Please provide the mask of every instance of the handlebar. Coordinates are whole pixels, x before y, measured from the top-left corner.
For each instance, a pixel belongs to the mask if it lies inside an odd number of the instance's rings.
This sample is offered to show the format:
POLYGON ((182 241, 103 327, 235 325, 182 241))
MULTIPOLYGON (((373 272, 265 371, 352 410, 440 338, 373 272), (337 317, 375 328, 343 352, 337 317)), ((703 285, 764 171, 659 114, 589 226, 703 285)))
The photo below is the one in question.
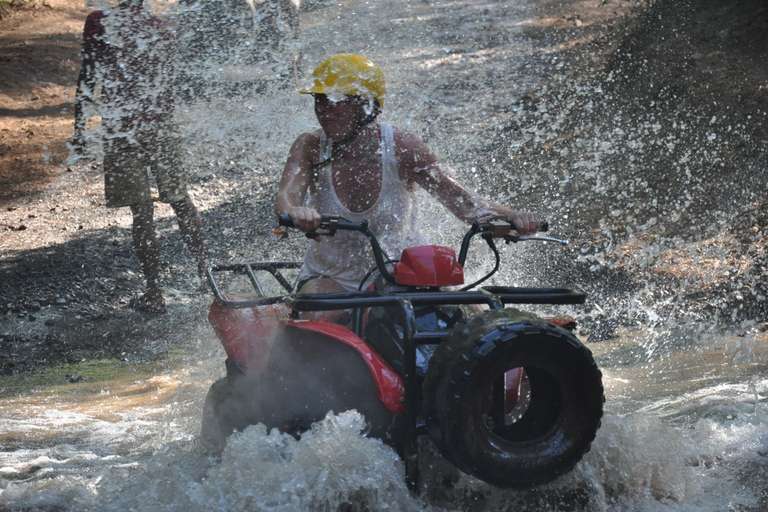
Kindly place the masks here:
MULTIPOLYGON (((568 242, 558 239, 548 237, 509 235, 510 231, 518 231, 512 223, 503 221, 493 221, 487 225, 493 230, 494 237, 515 237, 508 240, 512 242, 532 240, 550 241, 561 243, 568 242)), ((338 229, 343 229, 359 231, 357 223, 345 221, 339 217, 329 216, 322 216, 321 220, 320 229, 327 231, 322 235, 333 236, 338 229)), ((292 218, 288 215, 280 215, 278 218, 279 225, 285 227, 295 227, 292 218)), ((549 229, 548 221, 543 221, 540 226, 539 232, 547 232, 549 229)), ((306 234, 307 238, 313 238, 319 234, 312 232, 306 234)))
MULTIPOLYGON (((374 233, 368 227, 367 219, 360 223, 351 222, 341 217, 324 215, 321 219, 320 228, 324 232, 310 232, 306 233, 306 238, 314 238, 318 236, 334 236, 338 230, 358 231, 364 235, 369 239, 376 264, 379 271, 384 278, 391 283, 395 283, 394 277, 387 269, 383 251, 374 233)), ((280 215, 278 219, 279 225, 286 227, 294 227, 294 223, 290 216, 286 215, 280 215)))
MULTIPOLYGON (((506 221, 492 221, 486 224, 474 223, 463 239, 457 262, 464 267, 470 242, 475 235, 480 234, 496 254, 497 258, 497 266, 484 280, 494 273, 498 268, 498 252, 492 239, 502 238, 507 243, 515 243, 523 241, 539 241, 552 242, 564 245, 568 244, 567 240, 535 235, 519 235, 513 224, 506 221)), ((320 232, 307 232, 305 237, 314 239, 318 236, 334 236, 338 230, 358 231, 363 234, 369 239, 378 270, 384 278, 391 283, 395 284, 395 279, 386 267, 383 252, 374 233, 369 229, 367 219, 360 223, 351 222, 338 216, 331 216, 323 215, 319 226, 320 232)), ((288 215, 280 215, 278 219, 279 226, 294 227, 293 219, 288 215)), ((540 231, 544 232, 548 231, 549 226, 547 221, 541 223, 540 231)), ((471 287, 479 283, 473 283, 471 287)))

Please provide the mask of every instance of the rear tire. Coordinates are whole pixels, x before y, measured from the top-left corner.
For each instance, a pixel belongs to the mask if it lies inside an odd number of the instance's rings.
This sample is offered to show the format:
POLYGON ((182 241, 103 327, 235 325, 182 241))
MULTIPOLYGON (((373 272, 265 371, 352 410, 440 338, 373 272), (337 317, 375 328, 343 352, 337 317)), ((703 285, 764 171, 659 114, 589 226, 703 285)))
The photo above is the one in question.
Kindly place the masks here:
POLYGON ((544 320, 511 309, 487 312, 455 328, 437 350, 430 363, 424 383, 425 414, 430 436, 443 455, 463 471, 498 487, 507 488, 524 488, 548 482, 571 470, 589 449, 601 422, 604 399, 602 376, 589 350, 572 334, 544 320), (493 386, 508 370, 524 367, 530 398, 521 417, 502 426, 495 426, 489 412, 493 386))

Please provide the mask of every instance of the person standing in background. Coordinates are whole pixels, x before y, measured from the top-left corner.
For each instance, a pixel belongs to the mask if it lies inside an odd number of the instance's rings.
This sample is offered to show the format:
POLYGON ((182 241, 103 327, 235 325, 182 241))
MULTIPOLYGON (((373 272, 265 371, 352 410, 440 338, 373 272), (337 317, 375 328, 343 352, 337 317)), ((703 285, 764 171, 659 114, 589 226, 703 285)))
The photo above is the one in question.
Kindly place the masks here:
POLYGON ((174 118, 173 88, 174 68, 177 52, 175 34, 167 24, 143 8, 143 0, 126 0, 113 10, 92 12, 86 19, 83 37, 83 62, 78 80, 75 110, 75 135, 72 142, 75 153, 83 154, 85 150, 83 103, 94 101, 97 105, 104 136, 104 162, 106 207, 130 207, 133 215, 132 233, 133 241, 147 284, 146 293, 133 298, 129 307, 143 312, 160 313, 165 311, 165 302, 160 285, 160 245, 154 228, 150 173, 156 180, 160 201, 170 204, 177 216, 182 237, 196 259, 198 274, 204 279, 207 261, 202 218, 187 193, 187 175, 182 166, 180 139, 174 118))

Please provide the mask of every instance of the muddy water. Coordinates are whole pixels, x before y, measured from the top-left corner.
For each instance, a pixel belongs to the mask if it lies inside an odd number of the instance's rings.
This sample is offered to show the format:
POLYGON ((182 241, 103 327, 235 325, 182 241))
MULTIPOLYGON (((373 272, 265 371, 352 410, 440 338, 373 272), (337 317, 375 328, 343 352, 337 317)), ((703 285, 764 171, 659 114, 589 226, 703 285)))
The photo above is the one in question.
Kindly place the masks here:
POLYGON ((762 510, 765 505, 764 467, 768 440, 768 417, 764 411, 768 380, 768 335, 754 331, 732 335, 701 328, 664 331, 622 332, 616 340, 590 344, 604 373, 607 401, 605 419, 591 451, 570 475, 532 491, 502 491, 465 477, 450 490, 430 480, 430 466, 439 462, 427 458, 424 480, 431 486, 420 499, 405 488, 403 468, 395 453, 379 441, 364 437, 365 419, 352 412, 329 417, 300 441, 256 426, 232 437, 221 458, 210 457, 197 439, 202 403, 209 384, 223 373, 215 347, 204 347, 206 361, 189 354, 154 364, 132 365, 111 361, 71 367, 25 380, 4 380, 0 402, 0 504, 10 507, 56 510, 333 510, 340 508, 383 510, 642 510, 679 511, 762 510))
MULTIPOLYGON (((55 373, 0 381, 0 507, 54 510, 290 511, 309 510, 573 510, 680 511, 765 510, 768 419, 764 410, 768 385, 768 335, 748 326, 727 333, 701 322, 694 327, 673 325, 652 330, 618 331, 616 339, 590 344, 604 373, 607 401, 603 424, 592 449, 572 473, 548 485, 526 492, 499 491, 467 477, 450 489, 430 482, 432 461, 424 465, 429 488, 419 498, 406 491, 402 464, 388 447, 364 436, 364 419, 352 412, 331 416, 300 441, 256 426, 233 436, 221 458, 209 456, 197 438, 203 400, 209 385, 223 374, 223 353, 207 331, 184 352, 155 363, 135 364, 108 361, 64 369, 55 373)), ((520 3, 453 1, 435 2, 339 1, 304 14, 304 68, 309 69, 329 54, 351 50, 371 56, 389 75, 386 119, 422 135, 446 161, 461 160, 463 151, 482 146, 509 113, 508 109, 543 77, 539 63, 549 50, 545 41, 530 42, 521 29, 533 15, 520 3)), ((188 103, 178 114, 185 134, 193 173, 207 178, 208 188, 193 191, 203 210, 239 200, 257 206, 267 199, 290 143, 299 132, 314 127, 310 100, 276 84, 254 95, 211 97, 188 103)), ((242 241, 233 230, 231 256, 285 258, 291 246, 281 251, 242 241)), ((436 242, 455 224, 432 220, 436 242)), ((480 181, 469 167, 455 169, 461 178, 480 181)))
POLYGON ((25 377, 5 378, 0 386, 0 443, 3 448, 0 462, 3 487, 0 502, 7 506, 77 509, 95 501, 95 484, 108 474, 117 475, 129 471, 168 443, 190 438, 195 408, 200 395, 205 393, 207 372, 203 378, 197 377, 202 369, 186 359, 153 364, 130 365, 116 361, 99 361, 69 366, 25 377))

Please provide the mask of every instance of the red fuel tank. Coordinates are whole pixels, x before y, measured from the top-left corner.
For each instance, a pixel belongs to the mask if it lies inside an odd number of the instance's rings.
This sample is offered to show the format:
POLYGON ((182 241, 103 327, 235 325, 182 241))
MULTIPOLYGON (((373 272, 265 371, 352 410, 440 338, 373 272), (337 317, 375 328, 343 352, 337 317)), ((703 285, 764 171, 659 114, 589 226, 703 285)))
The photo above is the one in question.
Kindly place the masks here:
POLYGON ((394 265, 394 276, 397 283, 402 285, 411 286, 438 287, 464 284, 463 268, 457 261, 454 249, 431 245, 408 248, 403 251, 400 261, 394 265))

